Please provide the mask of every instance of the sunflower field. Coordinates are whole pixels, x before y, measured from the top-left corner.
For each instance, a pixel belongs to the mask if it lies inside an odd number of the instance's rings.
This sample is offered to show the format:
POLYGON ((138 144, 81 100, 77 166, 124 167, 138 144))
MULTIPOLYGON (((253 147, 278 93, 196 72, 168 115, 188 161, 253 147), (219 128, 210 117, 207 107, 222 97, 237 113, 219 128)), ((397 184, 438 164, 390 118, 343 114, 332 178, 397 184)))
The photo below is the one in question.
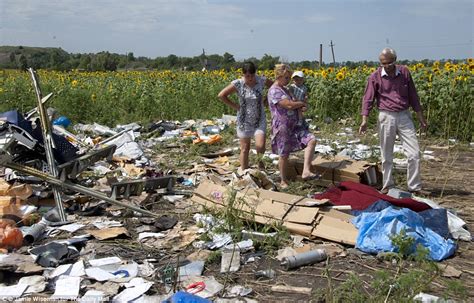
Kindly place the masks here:
MULTIPOLYGON (((64 72, 41 70, 38 73, 43 94, 54 92, 54 97, 48 104, 75 123, 90 123, 95 122, 111 126, 133 122, 145 123, 160 120, 178 120, 220 117, 224 114, 236 114, 231 109, 218 100, 217 95, 221 89, 240 76, 241 70, 225 71, 221 70, 200 72, 188 71, 140 71, 88 72, 76 71, 64 72)), ((429 127, 428 132, 433 135, 470 141, 474 132, 474 112, 473 91, 474 59, 469 59, 463 63, 437 62, 428 67, 420 63, 409 66, 422 103, 429 127)), ((306 76, 306 85, 310 88, 309 101, 309 109, 306 116, 318 123, 329 117, 334 120, 345 118, 353 118, 354 123, 359 123, 362 97, 368 76, 376 69, 372 67, 360 66, 352 69, 331 67, 313 70, 302 69, 306 76)), ((0 70, 0 112, 14 109, 25 112, 36 106, 36 100, 31 80, 27 72, 16 70, 0 70)), ((258 73, 273 79, 273 71, 262 71, 258 73)), ((371 121, 375 122, 375 114, 371 113, 371 121)))

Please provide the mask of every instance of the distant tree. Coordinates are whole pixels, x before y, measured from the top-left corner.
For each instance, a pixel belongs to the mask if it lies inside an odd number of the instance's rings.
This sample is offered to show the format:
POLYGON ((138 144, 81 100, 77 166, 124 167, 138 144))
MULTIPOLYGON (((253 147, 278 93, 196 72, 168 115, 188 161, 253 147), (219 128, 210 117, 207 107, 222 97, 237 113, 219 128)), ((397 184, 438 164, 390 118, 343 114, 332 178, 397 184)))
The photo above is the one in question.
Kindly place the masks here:
POLYGON ((19 58, 18 63, 17 65, 19 69, 24 70, 28 67, 28 62, 26 56, 23 54, 21 54, 19 58))
POLYGON ((178 68, 179 59, 176 55, 172 54, 170 54, 170 55, 166 57, 165 63, 166 67, 170 69, 177 68, 178 68))
POLYGON ((11 52, 9 56, 10 63, 11 62, 15 62, 16 57, 14 52, 11 52))
POLYGON ((228 70, 234 66, 236 61, 233 55, 227 52, 226 51, 223 55, 223 62, 222 67, 227 70, 228 70))
POLYGON ((135 61, 135 58, 133 52, 129 52, 127 55, 127 59, 130 63, 131 62, 135 61))
POLYGON ((117 55, 110 54, 109 52, 101 52, 91 58, 90 69, 90 70, 95 71, 115 71, 117 68, 119 60, 119 56, 117 55))
POLYGON ((260 66, 258 67, 262 70, 270 70, 274 69, 275 65, 279 63, 280 57, 272 57, 272 56, 268 54, 264 54, 260 61, 260 66))
POLYGON ((80 61, 78 67, 78 68, 86 70, 91 70, 91 65, 90 67, 91 61, 91 56, 86 54, 81 56, 80 61))
POLYGON ((63 70, 67 68, 65 68, 65 64, 69 59, 69 54, 60 48, 57 48, 50 50, 50 57, 49 68, 57 70, 63 70))
POLYGON ((45 51, 42 51, 38 52, 32 53, 28 61, 30 66, 35 69, 46 68, 50 66, 50 54, 45 51))

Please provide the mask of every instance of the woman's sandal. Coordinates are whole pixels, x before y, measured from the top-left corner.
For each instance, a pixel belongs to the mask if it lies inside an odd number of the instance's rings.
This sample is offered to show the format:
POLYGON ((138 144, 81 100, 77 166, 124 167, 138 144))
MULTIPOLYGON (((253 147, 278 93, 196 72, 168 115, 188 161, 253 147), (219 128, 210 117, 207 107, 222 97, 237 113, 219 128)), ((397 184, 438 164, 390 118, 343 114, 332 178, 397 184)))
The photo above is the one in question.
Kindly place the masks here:
POLYGON ((319 174, 315 174, 302 178, 303 181, 306 181, 317 180, 321 179, 321 175, 319 174))

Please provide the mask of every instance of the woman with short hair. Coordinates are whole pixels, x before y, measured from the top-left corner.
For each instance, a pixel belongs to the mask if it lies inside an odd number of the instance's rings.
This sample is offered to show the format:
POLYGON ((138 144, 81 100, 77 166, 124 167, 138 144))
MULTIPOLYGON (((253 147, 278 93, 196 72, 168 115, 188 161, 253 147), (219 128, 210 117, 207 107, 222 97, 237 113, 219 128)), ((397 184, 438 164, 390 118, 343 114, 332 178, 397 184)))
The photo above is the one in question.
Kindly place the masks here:
POLYGON ((308 129, 298 122, 298 109, 306 111, 306 104, 301 101, 295 101, 292 95, 286 87, 290 81, 292 72, 290 67, 285 64, 277 64, 275 67, 275 81, 268 91, 268 100, 272 117, 272 137, 271 142, 273 154, 274 153, 279 155, 279 167, 281 179, 280 187, 285 188, 289 185, 286 174, 288 163, 289 154, 304 148, 304 166, 302 174, 302 180, 308 180, 318 178, 318 175, 314 174, 310 171, 312 161, 314 156, 314 151, 316 143, 316 139, 314 135, 310 133, 308 129))

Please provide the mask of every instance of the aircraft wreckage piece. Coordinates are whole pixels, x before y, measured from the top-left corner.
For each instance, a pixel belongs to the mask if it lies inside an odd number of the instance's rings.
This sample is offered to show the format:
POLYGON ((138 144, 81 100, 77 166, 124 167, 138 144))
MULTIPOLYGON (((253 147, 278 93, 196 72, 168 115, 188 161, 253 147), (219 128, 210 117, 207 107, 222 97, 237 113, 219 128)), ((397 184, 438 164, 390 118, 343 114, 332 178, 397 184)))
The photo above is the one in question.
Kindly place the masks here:
MULTIPOLYGON (((28 166, 22 165, 14 162, 16 155, 20 153, 26 149, 30 150, 34 150, 38 142, 34 138, 21 128, 19 127, 4 121, 0 121, 0 165, 43 180, 53 185, 53 188, 59 189, 64 188, 105 201, 118 206, 122 207, 153 217, 160 217, 157 214, 140 208, 136 206, 121 202, 109 197, 105 194, 80 185, 75 184, 69 181, 63 181, 53 176, 28 166)), ((79 162, 80 165, 88 161, 86 158, 85 162, 79 162)), ((110 152, 109 148, 104 150, 110 152)), ((61 207, 63 207, 62 202, 61 203, 61 207)), ((97 154, 92 156, 97 156, 97 154)))
POLYGON ((149 216, 158 218, 159 215, 147 210, 142 209, 136 206, 121 202, 116 200, 109 197, 105 194, 95 190, 79 185, 72 183, 68 181, 62 181, 59 179, 50 175, 37 170, 33 168, 21 165, 11 162, 2 162, 9 158, 4 154, 0 156, 0 165, 7 167, 12 169, 41 179, 49 183, 58 188, 64 188, 70 190, 105 201, 109 203, 135 211, 143 214, 149 216))
MULTIPOLYGON (((58 172, 53 153, 54 143, 51 126, 51 122, 48 117, 43 101, 42 93, 40 89, 39 81, 36 74, 32 67, 28 69, 31 76, 36 94, 38 103, 37 110, 38 110, 41 126, 46 157, 50 172, 53 177, 58 177, 58 172)), ((60 220, 64 222, 67 220, 62 201, 59 189, 55 186, 53 186, 52 189, 55 202, 59 214, 60 220)))

